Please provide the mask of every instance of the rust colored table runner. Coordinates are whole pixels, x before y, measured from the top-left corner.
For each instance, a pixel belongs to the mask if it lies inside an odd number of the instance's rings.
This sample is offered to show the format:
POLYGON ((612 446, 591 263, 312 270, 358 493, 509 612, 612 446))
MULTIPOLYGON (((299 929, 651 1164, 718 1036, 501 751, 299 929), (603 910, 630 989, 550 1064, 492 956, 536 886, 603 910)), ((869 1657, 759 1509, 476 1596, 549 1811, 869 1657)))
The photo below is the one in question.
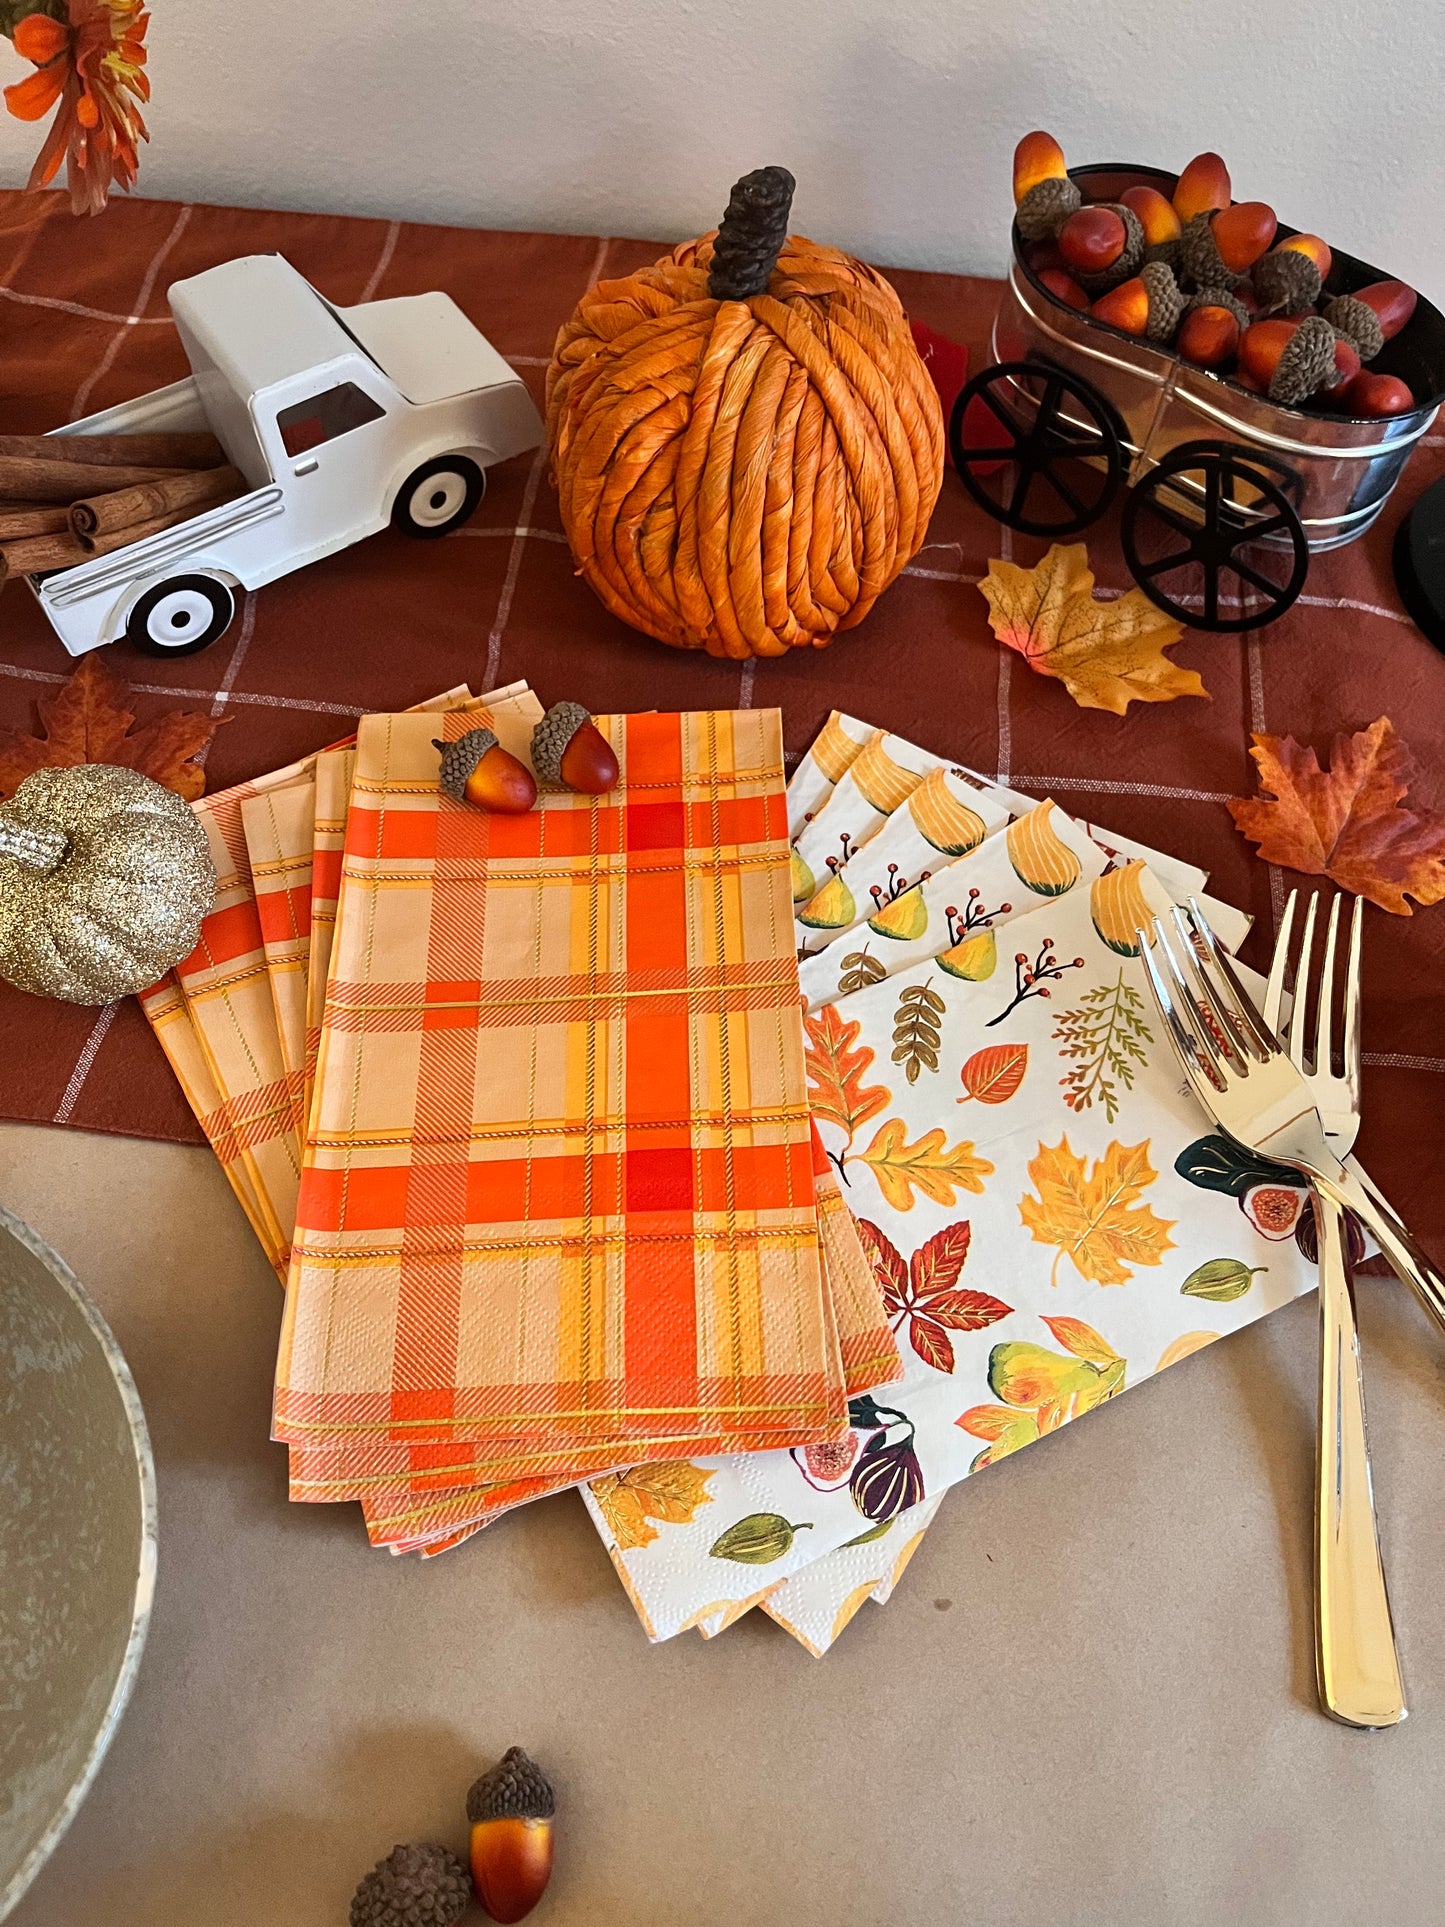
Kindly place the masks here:
MULTIPOLYGON (((1262 925, 1245 956, 1261 961, 1286 877, 1259 863, 1233 829, 1223 800, 1252 791, 1249 732, 1291 733, 1325 748, 1332 733, 1390 715, 1422 764, 1421 800, 1445 806, 1445 663, 1406 619, 1390 577, 1390 540, 1409 504, 1445 470, 1445 433, 1436 432, 1416 456, 1380 523, 1358 544, 1315 560, 1302 599, 1282 620, 1251 637, 1191 635, 1172 654, 1201 673, 1213 701, 1187 700, 1120 718, 1077 711, 1061 690, 996 647, 975 584, 994 554, 1032 563, 1044 545, 1005 533, 947 476, 926 547, 862 626, 824 652, 741 666, 665 650, 612 620, 574 575, 540 454, 495 469, 474 523, 442 543, 416 543, 389 531, 248 597, 233 630, 207 654, 163 663, 116 644, 107 659, 133 686, 140 721, 179 704, 225 717, 207 766, 214 790, 279 767, 349 733, 364 710, 399 710, 461 680, 483 690, 524 675, 545 703, 572 696, 598 711, 782 708, 790 767, 834 707, 877 723, 1210 869, 1211 890, 1251 911, 1262 925)), ((552 338, 591 279, 655 259, 662 242, 501 233, 146 201, 116 203, 99 221, 74 223, 58 195, 0 195, 0 288, 5 364, 0 430, 35 433, 182 377, 188 369, 164 296, 170 282, 244 253, 279 249, 329 298, 344 303, 444 287, 539 393, 552 338)), ((1389 921, 1371 912, 1366 950, 1364 1162, 1436 1252, 1445 1251, 1445 1198, 1429 1178, 1445 1159, 1445 1045, 1438 1016, 1445 975, 1445 911, 1389 921)), ((0 1115, 196 1142, 200 1132, 135 1001, 101 1012, 37 1001, 0 985, 0 1115)), ((73 668, 23 584, 0 597, 0 722, 34 728, 34 701, 73 668)), ((911 313, 986 360, 996 283, 900 270, 891 276, 911 313)), ((1127 587, 1112 514, 1087 539, 1101 588, 1127 587)))

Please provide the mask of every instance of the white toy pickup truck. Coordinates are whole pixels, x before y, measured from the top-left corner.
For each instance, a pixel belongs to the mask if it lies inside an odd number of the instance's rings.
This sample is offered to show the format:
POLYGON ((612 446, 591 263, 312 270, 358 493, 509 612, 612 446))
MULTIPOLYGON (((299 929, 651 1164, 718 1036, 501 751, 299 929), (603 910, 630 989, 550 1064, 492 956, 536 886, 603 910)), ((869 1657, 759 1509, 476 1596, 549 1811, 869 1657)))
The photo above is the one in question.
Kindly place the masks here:
POLYGON ((486 466, 538 446, 543 425, 522 380, 443 292, 334 307, 278 254, 238 258, 170 287, 171 308, 193 371, 192 377, 66 426, 59 436, 211 430, 248 484, 248 492, 143 540, 75 566, 30 579, 42 607, 70 654, 77 656, 124 636, 146 654, 172 656, 198 652, 222 636, 234 617, 237 589, 253 589, 394 524, 415 537, 439 537, 470 517, 483 497, 486 466))

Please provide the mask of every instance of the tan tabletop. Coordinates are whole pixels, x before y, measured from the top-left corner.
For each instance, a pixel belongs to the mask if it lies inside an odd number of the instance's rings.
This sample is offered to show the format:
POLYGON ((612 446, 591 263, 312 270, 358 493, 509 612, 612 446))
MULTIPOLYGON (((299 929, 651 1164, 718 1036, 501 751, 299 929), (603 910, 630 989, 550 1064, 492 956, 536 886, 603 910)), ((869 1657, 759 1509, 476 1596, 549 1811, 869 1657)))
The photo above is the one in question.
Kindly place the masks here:
POLYGON ((354 1509, 288 1506, 282 1452, 266 1440, 279 1293, 209 1151, 8 1124, 0 1127, 0 1197, 60 1250, 94 1294, 129 1357, 151 1422, 161 1493, 161 1567, 156 1613, 135 1696, 92 1794, 11 1927, 340 1927, 355 1880, 398 1840, 463 1840, 462 1797, 473 1773, 521 1742, 554 1774, 560 1803, 558 1867, 536 1927, 1355 1927, 1427 1927, 1445 1916, 1445 1542, 1439 1502, 1445 1351, 1400 1286, 1361 1281, 1376 1484, 1413 1716, 1401 1731, 1365 1736, 1331 1725, 1314 1710, 1310 1525, 1315 1309, 1300 1301, 950 1494, 889 1606, 868 1606, 822 1662, 756 1615, 708 1646, 693 1634, 650 1648, 575 1495, 531 1507, 427 1567, 368 1551, 354 1509))

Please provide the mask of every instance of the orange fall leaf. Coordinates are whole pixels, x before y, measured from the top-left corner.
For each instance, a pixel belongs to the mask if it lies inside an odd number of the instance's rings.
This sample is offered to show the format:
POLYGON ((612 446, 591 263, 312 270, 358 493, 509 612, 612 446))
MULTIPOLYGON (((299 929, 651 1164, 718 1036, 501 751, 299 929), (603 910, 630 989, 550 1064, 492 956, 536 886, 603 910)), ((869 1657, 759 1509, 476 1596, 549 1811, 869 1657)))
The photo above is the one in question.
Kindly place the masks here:
POLYGON ((1397 915, 1412 915, 1407 895, 1426 906, 1445 897, 1445 814, 1409 804, 1408 793, 1415 774, 1414 760, 1385 717, 1362 732, 1334 737, 1328 769, 1322 770, 1315 752, 1289 737, 1255 735, 1251 752, 1258 769, 1259 795, 1228 803, 1240 833, 1256 844, 1262 860, 1304 873, 1327 876, 1337 885, 1397 915))
POLYGON ((86 655, 73 675, 54 694, 38 699, 42 736, 34 736, 18 730, 0 730, 0 799, 12 795, 26 777, 38 769, 96 763, 119 765, 139 771, 191 802, 204 793, 205 768, 195 760, 213 739, 221 719, 183 710, 171 710, 136 730, 134 713, 127 707, 130 691, 93 653, 86 655))

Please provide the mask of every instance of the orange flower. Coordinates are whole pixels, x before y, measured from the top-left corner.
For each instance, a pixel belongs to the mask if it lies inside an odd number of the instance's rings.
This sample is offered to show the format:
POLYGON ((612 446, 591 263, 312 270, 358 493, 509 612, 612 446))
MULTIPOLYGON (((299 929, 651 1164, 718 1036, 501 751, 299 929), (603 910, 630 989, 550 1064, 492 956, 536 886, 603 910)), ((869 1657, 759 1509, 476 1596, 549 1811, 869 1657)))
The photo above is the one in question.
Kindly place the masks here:
POLYGON ((149 137, 136 103, 150 97, 144 41, 149 19, 141 0, 65 0, 68 18, 62 20, 45 13, 30 13, 19 21, 12 36, 18 53, 35 63, 37 72, 3 91, 7 107, 18 119, 39 120, 58 102, 60 106, 27 183, 32 188, 48 185, 57 175, 63 157, 68 160, 68 180, 74 212, 100 212, 113 182, 128 190, 137 178, 137 142, 149 137))

